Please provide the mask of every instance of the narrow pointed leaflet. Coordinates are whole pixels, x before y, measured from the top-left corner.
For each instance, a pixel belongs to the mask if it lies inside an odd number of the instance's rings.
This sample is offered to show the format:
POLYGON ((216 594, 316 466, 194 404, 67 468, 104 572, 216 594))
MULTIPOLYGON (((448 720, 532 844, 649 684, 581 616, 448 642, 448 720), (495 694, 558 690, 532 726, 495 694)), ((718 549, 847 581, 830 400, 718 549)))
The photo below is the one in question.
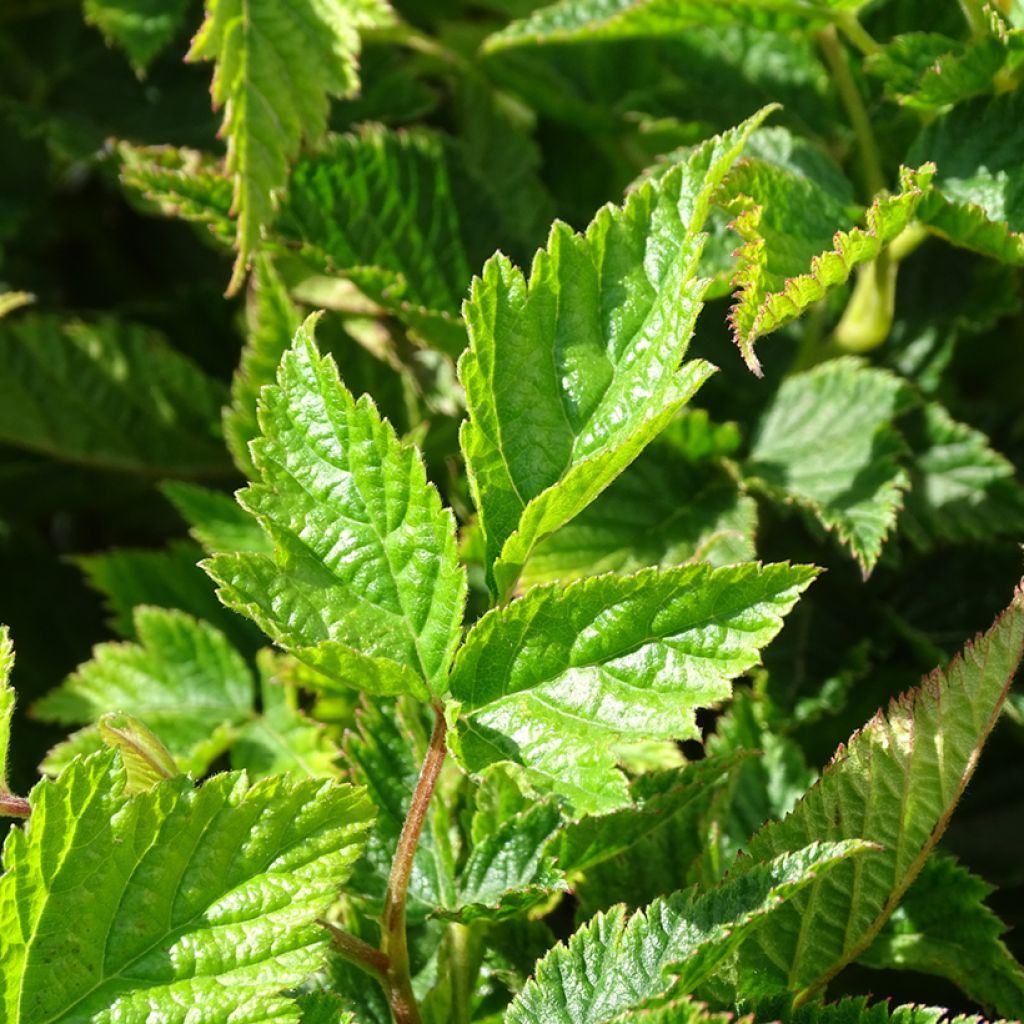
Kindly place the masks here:
POLYGON ((766 108, 737 128, 704 143, 684 163, 632 193, 621 207, 603 207, 582 236, 557 221, 528 278, 500 254, 488 261, 463 310, 471 342, 458 367, 470 412, 461 439, 484 539, 489 586, 502 599, 512 590, 534 545, 578 514, 622 472, 707 379, 714 368, 699 359, 681 365, 708 282, 697 276, 703 226, 714 193, 753 130, 771 110, 766 108))

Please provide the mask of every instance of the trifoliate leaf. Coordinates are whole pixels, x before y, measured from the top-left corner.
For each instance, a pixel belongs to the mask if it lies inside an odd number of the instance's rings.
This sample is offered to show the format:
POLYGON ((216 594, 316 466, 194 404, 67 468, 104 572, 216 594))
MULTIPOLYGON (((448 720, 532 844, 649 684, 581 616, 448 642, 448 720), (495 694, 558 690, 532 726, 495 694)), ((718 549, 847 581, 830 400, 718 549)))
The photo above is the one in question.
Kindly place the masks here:
POLYGON ((95 722, 106 712, 118 711, 139 719, 155 733, 177 759, 183 770, 199 775, 227 748, 236 730, 253 715, 254 682, 247 665, 220 632, 207 624, 178 611, 144 607, 135 609, 134 624, 139 643, 107 643, 96 646, 91 660, 34 706, 35 713, 44 720, 68 724, 95 722))
POLYGON ((581 236, 559 222, 553 227, 547 247, 536 255, 529 280, 500 254, 488 261, 464 309, 471 342, 458 367, 466 392, 470 419, 463 425, 462 446, 484 537, 489 586, 500 597, 511 591, 534 545, 583 510, 660 432, 710 374, 711 366, 699 360, 680 366, 707 283, 696 277, 702 229, 713 193, 750 134, 767 113, 766 109, 739 127, 702 145, 685 164, 634 191, 620 208, 604 207, 581 236))
POLYGON ((451 694, 457 704, 453 742, 461 762, 473 773, 502 760, 524 765, 534 785, 568 799, 578 814, 611 810, 628 802, 630 793, 607 741, 630 736, 678 739, 699 737, 694 718, 695 708, 711 706, 731 694, 730 681, 759 662, 758 651, 781 630, 782 620, 817 573, 810 566, 746 565, 713 570, 703 565, 641 572, 629 577, 607 575, 560 586, 537 587, 510 605, 492 610, 474 625, 458 655, 451 678, 451 694))
POLYGON ((1001 939, 1007 929, 985 903, 993 888, 950 858, 932 854, 871 946, 859 958, 859 962, 875 968, 900 969, 946 977, 958 985, 971 999, 992 1012, 1012 1019, 1024 1017, 1024 967, 1015 959, 1001 939))
POLYGON ((156 476, 200 477, 224 473, 227 466, 216 426, 223 395, 221 386, 168 346, 162 337, 147 328, 106 319, 91 325, 80 321, 65 322, 46 314, 28 314, 0 324, 0 441, 66 461, 98 468, 156 476))
POLYGON ((302 319, 283 281, 268 256, 260 256, 255 260, 246 307, 246 340, 239 365, 232 379, 230 405, 224 409, 223 420, 225 438, 236 465, 247 477, 252 478, 257 474, 249 449, 250 442, 260 435, 257 412, 259 394, 264 385, 274 383, 278 366, 284 353, 290 346, 302 319))
POLYGON ((277 385, 263 389, 260 407, 261 438, 251 447, 260 478, 240 494, 240 501, 258 520, 274 544, 274 556, 251 552, 218 555, 203 564, 219 585, 223 603, 249 617, 300 660, 323 673, 326 685, 341 685, 379 694, 411 693, 422 699, 444 692, 449 663, 459 636, 467 580, 457 556, 454 521, 427 480, 418 452, 402 443, 367 396, 356 401, 339 379, 334 361, 316 351, 312 318, 297 332, 294 345, 281 362, 277 385))
POLYGON ((1024 265, 1024 97, 1019 91, 997 97, 993 101, 978 100, 963 104, 925 128, 908 155, 909 160, 924 152, 938 167, 934 188, 918 213, 921 220, 952 243, 1016 265, 1024 265))
POLYGON ((258 779, 275 774, 290 773, 319 779, 334 778, 340 774, 337 764, 338 751, 323 725, 305 714, 299 707, 296 687, 279 678, 282 667, 286 667, 287 660, 265 649, 257 654, 257 667, 260 677, 260 714, 243 726, 232 744, 230 754, 232 768, 245 770, 251 778, 258 779))
POLYGON ((826 879, 845 858, 853 856, 853 864, 870 857, 862 844, 830 844, 754 865, 749 874, 703 893, 692 888, 656 902, 628 919, 622 906, 597 916, 564 945, 560 944, 538 963, 535 975, 509 1007, 506 1024, 600 1024, 616 1020, 620 1014, 670 990, 678 994, 690 993, 728 957, 759 922, 774 911, 822 874, 826 879))
POLYGON ((492 238, 483 228, 495 215, 480 202, 459 164, 457 149, 437 134, 426 130, 392 131, 370 125, 358 134, 332 137, 319 156, 301 162, 294 172, 288 197, 274 230, 285 241, 301 245, 300 251, 322 270, 347 276, 372 300, 396 314, 429 342, 456 358, 465 346, 465 336, 457 317, 474 271, 494 249, 492 238))
POLYGON ((831 247, 810 259, 809 268, 780 281, 771 276, 770 248, 771 237, 759 227, 765 212, 759 204, 736 201, 737 215, 733 226, 743 241, 733 282, 737 297, 730 315, 735 340, 749 368, 756 374, 761 375, 760 363, 754 351, 755 341, 801 315, 807 308, 824 297, 830 290, 846 282, 854 268, 876 258, 881 250, 911 223, 929 188, 935 167, 926 164, 916 171, 901 168, 900 191, 894 195, 879 196, 865 213, 865 227, 837 231, 831 247))
MULTIPOLYGON (((740 951, 740 984, 756 992, 784 990, 804 998, 817 990, 868 947, 918 873, 940 837, 976 765, 980 751, 996 721, 1024 650, 1024 590, 1018 590, 1011 604, 986 634, 967 646, 945 671, 936 670, 919 688, 895 700, 841 747, 821 778, 785 820, 768 824, 753 839, 748 850, 754 861, 802 847, 811 835, 817 840, 861 839, 879 844, 882 849, 867 862, 840 866, 829 878, 813 884, 773 917, 770 929, 758 932, 740 951)), ((741 857, 734 871, 741 872, 750 861, 741 857)))
POLYGON ((255 551, 269 553, 272 549, 272 544, 254 519, 228 494, 180 481, 163 483, 161 490, 189 525, 191 536, 209 553, 224 552, 255 551))
POLYGON ((4 873, 0 880, 0 956, 5 964, 0 987, 7 1024, 28 1024, 118 1021, 143 1024, 156 1018, 181 1021, 198 1006, 209 1023, 299 1021, 297 1007, 282 991, 298 985, 321 966, 326 952, 326 934, 316 921, 337 898, 373 817, 364 793, 350 786, 277 777, 250 786, 241 774, 218 774, 197 790, 182 776, 128 798, 113 752, 73 763, 58 780, 41 782, 31 793, 32 815, 25 828, 11 831, 4 848, 4 873))
POLYGON ((137 146, 121 141, 116 149, 120 162, 120 181, 131 197, 137 194, 139 203, 146 212, 179 218, 205 226, 220 243, 230 246, 234 243, 235 225, 231 217, 232 183, 223 173, 220 163, 205 153, 182 147, 160 146, 137 146))
MULTIPOLYGON (((755 558, 753 538, 756 526, 756 504, 753 498, 741 493, 735 479, 717 459, 691 455, 673 425, 577 517, 537 545, 523 571, 524 584, 529 585, 601 574, 608 571, 627 572, 651 565, 667 567, 698 559, 718 566, 755 558)), ((710 438, 714 429, 705 416, 692 414, 684 419, 710 438)))
POLYGON ((909 479, 898 463, 905 447, 891 423, 909 399, 904 383, 887 371, 867 367, 852 357, 834 360, 785 380, 760 420, 743 473, 773 497, 805 507, 852 552, 866 574, 870 572, 894 523, 909 479))
POLYGON ((182 25, 189 6, 188 0, 84 0, 84 18, 99 29, 108 43, 118 46, 126 53, 135 71, 141 75, 157 55, 174 39, 182 25))
POLYGON ((914 413, 901 426, 913 453, 909 466, 911 485, 900 520, 900 528, 916 546, 926 549, 938 543, 958 543, 1024 534, 1024 486, 1017 480, 1013 464, 991 448, 984 434, 965 424, 956 422, 941 405, 930 403, 914 413))
POLYGON ((492 51, 514 46, 534 46, 557 43, 578 43, 609 39, 646 38, 680 35, 697 26, 744 22, 762 29, 783 29, 802 26, 811 27, 827 24, 838 12, 855 10, 867 0, 708 0, 608 0, 561 0, 537 11, 528 17, 514 22, 487 40, 486 47, 492 51))
POLYGON ((233 210, 238 219, 237 258, 230 289, 239 288, 264 226, 272 219, 274 196, 286 186, 290 164, 297 158, 302 141, 317 142, 325 130, 330 96, 349 97, 358 89, 357 63, 360 31, 390 24, 394 16, 385 0, 260 0, 259 4, 238 0, 206 0, 206 19, 193 41, 187 59, 216 61, 211 91, 215 107, 225 106, 222 132, 227 140, 227 170, 234 183, 233 210))

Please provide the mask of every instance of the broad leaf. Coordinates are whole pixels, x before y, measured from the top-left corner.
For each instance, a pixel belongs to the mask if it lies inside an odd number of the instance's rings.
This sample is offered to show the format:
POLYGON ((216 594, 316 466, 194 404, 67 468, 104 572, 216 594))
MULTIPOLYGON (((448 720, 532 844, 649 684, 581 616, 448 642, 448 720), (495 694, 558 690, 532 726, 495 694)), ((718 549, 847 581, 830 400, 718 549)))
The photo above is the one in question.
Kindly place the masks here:
POLYGON ((924 129, 907 158, 926 152, 938 167, 934 189, 922 207, 919 215, 928 226, 954 243, 1018 266, 1024 262, 1024 100, 1019 90, 988 101, 979 100, 961 105, 924 129))
POLYGON ((956 422, 942 406, 932 403, 915 412, 903 426, 903 432, 914 454, 909 467, 911 485, 900 520, 900 528, 916 546, 926 549, 937 543, 984 541, 1003 536, 1024 535, 1024 486, 1017 480, 1013 464, 991 448, 985 435, 965 424, 956 422))
POLYGON ((96 646, 91 660, 33 706, 36 714, 43 720, 75 725, 97 721, 104 712, 118 711, 139 719, 154 732, 178 760, 183 770, 200 775, 227 748, 236 730, 253 715, 254 682, 248 667, 222 634, 205 623, 177 611, 140 607, 134 613, 135 632, 140 643, 107 643, 96 646))
POLYGON ((312 318, 297 332, 294 345, 282 361, 276 386, 263 388, 260 413, 262 437, 251 446, 259 480, 240 493, 240 502, 256 517, 274 545, 274 555, 249 552, 216 555, 203 565, 218 584, 222 601, 256 621, 276 642, 324 675, 326 682, 380 694, 411 693, 423 699, 446 690, 448 665, 459 637, 466 583, 457 555, 454 521, 427 480, 418 452, 400 442, 390 424, 381 419, 370 398, 355 400, 339 379, 333 360, 319 355, 312 336, 312 318))
POLYGON ((160 487, 162 491, 189 525, 192 538, 209 553, 251 551, 272 552, 272 544, 254 519, 228 494, 184 482, 167 482, 160 487))
MULTIPOLYGON (((741 949, 740 981, 757 993, 777 988, 808 997, 867 949, 921 869, 941 835, 975 767, 981 749, 996 721, 1024 650, 1024 591, 1020 591, 989 631, 967 646, 945 671, 936 670, 919 689, 903 695, 869 721, 837 754, 818 782, 785 820, 768 824, 754 838, 748 850, 754 861, 803 847, 811 836, 816 840, 861 839, 879 844, 883 850, 866 862, 841 866, 827 879, 815 883, 773 917, 771 930, 760 931, 741 949)), ((741 872, 750 861, 743 857, 736 870, 741 872)))
MULTIPOLYGON (((760 204, 736 201, 738 213, 733 226, 742 239, 734 281, 737 296, 730 315, 735 340, 749 368, 760 377, 760 363, 754 351, 754 343, 760 337, 776 330, 800 315, 834 288, 846 282, 854 268, 876 258, 884 247, 912 222, 930 186, 935 167, 927 164, 915 171, 901 169, 900 191, 894 195, 879 196, 865 213, 865 226, 837 231, 831 247, 814 256, 805 270, 781 281, 772 275, 768 244, 773 240, 770 233, 763 233, 760 225, 765 212, 760 204)), ((775 224, 772 218, 765 227, 775 224)))
POLYGON ((201 477, 222 474, 228 469, 216 426, 223 396, 222 387, 169 347, 161 336, 143 327, 106 320, 92 324, 76 321, 64 323, 49 314, 28 314, 0 324, 0 441, 69 462, 99 468, 165 477, 201 477))
POLYGON ((327 934, 315 923, 337 897, 372 819, 372 809, 360 790, 335 784, 275 778, 250 786, 241 774, 219 774, 197 790, 182 776, 128 798, 114 754, 101 754, 73 764, 58 780, 41 782, 31 793, 32 816, 25 828, 12 830, 4 847, 4 874, 0 880, 0 955, 4 964, 0 992, 8 1024, 119 1021, 142 1024, 155 1018, 183 1023, 200 1006, 206 1022, 298 1022, 297 1007, 282 991, 300 984, 323 963, 327 934))
POLYGON ((758 663, 760 650, 778 633, 784 617, 817 573, 812 567, 746 565, 716 569, 699 565, 661 571, 646 570, 629 577, 608 575, 561 586, 536 587, 510 605, 491 611, 475 624, 459 652, 451 678, 455 730, 452 739, 463 765, 475 772, 494 762, 511 761, 525 766, 534 785, 565 797, 579 814, 613 809, 629 801, 629 792, 609 742, 619 737, 685 739, 700 736, 693 717, 697 708, 710 706, 730 696, 730 681, 758 663))
POLYGON ((767 863, 756 863, 748 874, 702 894, 693 888, 658 901, 629 918, 621 907, 600 915, 575 934, 566 945, 559 944, 538 964, 534 977, 513 1002, 505 1017, 507 1024, 600 1024, 618 1019, 620 1014, 670 990, 682 995, 692 991, 719 966, 766 915, 771 915, 803 888, 823 875, 826 879, 845 858, 865 851, 862 844, 842 844, 809 848, 767 863))
POLYGON ((193 41, 187 59, 216 61, 211 93, 216 107, 224 106, 223 134, 227 140, 227 169, 234 182, 233 208, 238 220, 238 255, 230 288, 238 289, 264 227, 272 218, 274 196, 286 185, 289 168, 304 141, 317 142, 325 130, 330 96, 351 96, 358 88, 357 64, 360 31, 389 24, 394 18, 386 0, 211 0, 206 0, 206 19, 193 41))
POLYGON ((950 858, 933 855, 927 860, 921 872, 871 946, 859 958, 859 962, 875 968, 901 969, 946 977, 955 983, 973 1000, 992 1012, 1013 1019, 1024 1019, 1024 967, 1013 957, 1001 938, 1008 929, 985 904, 993 888, 950 858))
POLYGON ((573 520, 537 545, 523 571, 525 585, 590 576, 610 571, 626 572, 652 565, 666 567, 699 560, 718 566, 755 558, 756 502, 740 491, 735 479, 716 456, 730 454, 738 439, 734 425, 709 425, 706 414, 696 411, 671 426, 590 505, 573 520), (692 443, 703 435, 711 446, 724 445, 720 451, 695 452, 692 443))
POLYGON ((537 253, 528 279, 501 254, 488 261, 464 309, 471 342, 459 365, 470 416, 462 431, 462 446, 484 537, 489 585, 499 597, 511 591, 534 545, 583 510, 667 424, 712 372, 708 364, 694 360, 680 367, 707 283, 697 277, 703 227, 712 194, 767 109, 736 129, 701 146, 686 163, 634 191, 620 208, 604 207, 582 236, 556 222, 546 248, 537 253))
POLYGON ((184 17, 190 6, 189 0, 84 0, 84 17, 102 32, 106 40, 124 50, 137 73, 141 75, 152 61, 175 37, 183 25, 184 17))
POLYGON ((743 472, 773 497, 805 507, 852 552, 866 574, 870 572, 896 519, 909 480, 898 462, 906 447, 891 423, 909 399, 904 383, 889 372, 868 367, 848 356, 785 379, 760 420, 743 472))
POLYGON ((793 1008, 788 999, 771 999, 756 1003, 754 1015, 755 1021, 767 1023, 783 1020, 788 1024, 943 1024, 988 1024, 981 1017, 974 1015, 952 1015, 945 1008, 914 1005, 892 1007, 888 1001, 870 1004, 866 997, 844 998, 836 1003, 825 1004, 816 1002, 793 1008))

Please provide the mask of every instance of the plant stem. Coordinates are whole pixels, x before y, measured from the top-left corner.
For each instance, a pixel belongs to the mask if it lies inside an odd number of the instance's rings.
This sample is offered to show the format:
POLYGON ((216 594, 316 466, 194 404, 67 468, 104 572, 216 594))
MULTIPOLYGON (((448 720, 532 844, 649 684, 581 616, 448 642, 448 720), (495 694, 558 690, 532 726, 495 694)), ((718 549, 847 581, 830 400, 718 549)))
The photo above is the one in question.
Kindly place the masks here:
POLYGON ((449 929, 450 971, 452 990, 452 1001, 451 1014, 452 1024, 471 1024, 471 975, 472 971, 470 947, 470 930, 468 926, 454 922, 449 929))
POLYGON ((31 812, 31 808, 27 799, 15 795, 4 791, 0 791, 0 816, 26 819, 30 817, 31 812))
POLYGON ((396 1024, 420 1024, 421 1019, 412 989, 406 931, 406 896, 415 854, 431 798, 446 757, 446 725, 443 708, 435 704, 435 723, 431 738, 398 843, 387 887, 382 924, 382 953, 387 962, 386 983, 391 1008, 396 1024))
POLYGON ((982 3, 978 0, 960 0, 960 5, 974 38, 981 38, 987 35, 989 30, 989 23, 982 3))
POLYGON ((859 89, 852 75, 847 54, 838 36, 835 26, 829 26, 821 30, 818 36, 819 46, 832 74, 834 82, 855 135, 865 184, 871 197, 886 189, 886 180, 882 168, 880 155, 869 116, 859 89))
POLYGON ((881 46, 866 30, 853 12, 846 11, 840 13, 836 20, 838 27, 850 42, 865 56, 869 56, 881 50, 881 46))
POLYGON ((383 985, 387 985, 388 960, 384 953, 358 938, 322 919, 319 923, 330 932, 335 948, 346 959, 380 981, 383 985))

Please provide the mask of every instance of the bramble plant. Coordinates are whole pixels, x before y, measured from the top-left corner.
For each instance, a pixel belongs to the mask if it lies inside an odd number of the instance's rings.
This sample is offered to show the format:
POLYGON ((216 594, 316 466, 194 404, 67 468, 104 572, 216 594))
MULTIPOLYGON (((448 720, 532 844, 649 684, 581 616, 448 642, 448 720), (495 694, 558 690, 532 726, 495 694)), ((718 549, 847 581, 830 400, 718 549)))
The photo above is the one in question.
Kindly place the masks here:
POLYGON ((1024 701, 1013 683, 1024 652, 1020 543, 1024 536, 1024 317, 1024 8, 1018 0, 965 0, 936 9, 917 0, 370 0, 206 0, 203 15, 185 0, 61 0, 0 10, 0 112, 11 153, 0 173, 0 544, 0 813, 10 820, 0 876, 0 1019, 11 1024, 728 1024, 930 1024, 1024 1018, 1024 946, 1007 925, 1024 921, 1024 701), (106 601, 106 628, 79 576, 106 601))

